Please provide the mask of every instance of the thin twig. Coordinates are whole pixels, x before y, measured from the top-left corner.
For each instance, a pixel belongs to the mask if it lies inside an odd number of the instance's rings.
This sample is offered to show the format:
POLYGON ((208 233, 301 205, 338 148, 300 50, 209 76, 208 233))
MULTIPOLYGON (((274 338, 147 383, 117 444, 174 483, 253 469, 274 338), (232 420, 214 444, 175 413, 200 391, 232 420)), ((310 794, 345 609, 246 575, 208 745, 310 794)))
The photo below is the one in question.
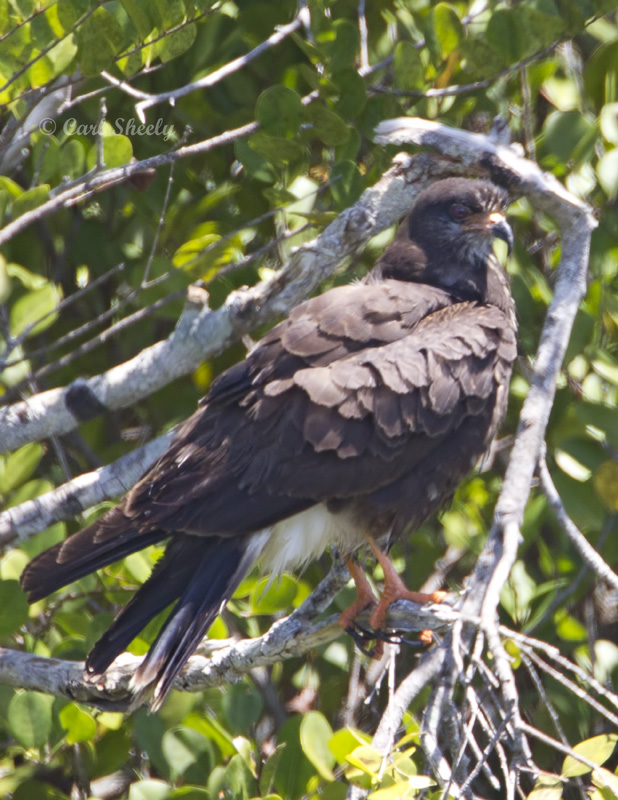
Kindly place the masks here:
POLYGON ((545 458, 539 458, 538 473, 541 486, 556 517, 561 527, 586 563, 598 577, 607 582, 613 589, 618 590, 618 576, 592 546, 569 517, 551 477, 545 458))
POLYGON ((173 105, 179 99, 190 93, 210 87, 237 71, 280 43, 286 38, 300 28, 309 25, 309 17, 307 8, 301 7, 293 21, 287 25, 282 26, 267 39, 248 53, 229 62, 219 69, 198 80, 177 89, 155 95, 151 95, 146 99, 141 100, 135 107, 138 118, 143 122, 145 121, 145 110, 159 103, 168 102, 173 105))

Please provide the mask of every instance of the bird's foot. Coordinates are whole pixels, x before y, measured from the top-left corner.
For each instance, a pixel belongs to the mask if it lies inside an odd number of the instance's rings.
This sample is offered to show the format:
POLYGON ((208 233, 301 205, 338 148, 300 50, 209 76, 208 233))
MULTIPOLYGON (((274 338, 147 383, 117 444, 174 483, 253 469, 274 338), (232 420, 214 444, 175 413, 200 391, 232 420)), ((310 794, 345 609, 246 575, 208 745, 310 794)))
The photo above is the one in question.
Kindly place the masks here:
MULTIPOLYGON (((379 601, 373 610, 369 620, 370 625, 372 629, 378 630, 384 627, 389 608, 391 604, 399 600, 408 600, 422 605, 430 603, 440 603, 444 601, 449 593, 442 591, 438 591, 431 593, 423 593, 411 591, 407 589, 397 575, 397 584, 389 582, 385 584, 384 591, 379 601)), ((418 637, 424 642, 423 635, 431 632, 423 631, 418 637)), ((431 637, 426 643, 431 641, 431 637)))
MULTIPOLYGON (((430 593, 416 592, 408 589, 396 571, 389 557, 377 545, 373 540, 369 539, 370 545, 384 572, 384 588, 381 598, 373 610, 369 621, 371 628, 377 630, 384 628, 388 610, 391 604, 402 599, 421 604, 444 602, 449 593, 442 591, 437 591, 430 593)), ((419 635, 419 642, 426 645, 431 644, 433 640, 432 630, 422 630, 419 635)))
POLYGON ((356 628, 355 618, 364 610, 375 605, 377 601, 366 576, 358 564, 354 561, 346 559, 346 564, 354 581, 357 591, 357 596, 353 603, 340 614, 338 621, 341 627, 346 631, 350 628, 356 628))

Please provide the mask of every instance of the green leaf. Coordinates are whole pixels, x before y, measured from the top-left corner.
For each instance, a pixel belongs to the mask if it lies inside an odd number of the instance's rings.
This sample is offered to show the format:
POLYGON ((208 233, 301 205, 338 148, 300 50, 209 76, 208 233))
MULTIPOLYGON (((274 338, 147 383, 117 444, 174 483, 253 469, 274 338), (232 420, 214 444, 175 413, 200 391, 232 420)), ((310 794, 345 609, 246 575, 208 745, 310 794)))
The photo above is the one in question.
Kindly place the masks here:
POLYGON ((14 181, 10 178, 5 176, 0 176, 0 189, 6 190, 10 195, 14 199, 19 198, 25 191, 14 181))
POLYGON ((175 781, 181 776, 185 776, 185 780, 198 783, 205 783, 212 768, 214 759, 212 745, 206 737, 197 731, 186 726, 179 726, 168 730, 164 733, 161 744, 162 752, 169 765, 170 780, 175 781))
POLYGON ((29 560, 28 556, 22 549, 14 549, 7 552, 0 560, 0 579, 4 581, 18 581, 23 571, 29 560))
POLYGON ((347 761, 347 756, 355 750, 359 745, 370 744, 371 739, 368 735, 356 730, 349 728, 337 730, 330 739, 328 745, 336 760, 339 764, 344 765, 347 761))
POLYGON ((537 780, 534 787, 528 796, 527 800, 560 800, 563 795, 563 783, 559 781, 553 780, 548 776, 543 776, 537 780))
POLYGON ((595 372, 602 378, 617 386, 618 386, 618 365, 607 357, 603 358, 598 358, 592 361, 592 366, 595 372))
POLYGON ((463 28, 458 14, 456 8, 449 4, 444 2, 439 2, 433 11, 433 26, 437 40, 441 49, 442 58, 445 59, 458 48, 460 42, 464 35, 463 28))
POLYGON ((262 766, 259 778, 259 789, 261 795, 267 795, 272 789, 277 768, 285 750, 285 744, 278 744, 274 751, 268 757, 262 766))
POLYGON ((153 8, 158 14, 162 30, 165 30, 176 26, 182 23, 185 17, 185 10, 183 0, 154 0, 153 8))
POLYGON ((377 780, 379 776, 379 772, 383 758, 379 751, 369 745, 361 745, 346 757, 347 762, 369 776, 373 779, 377 780))
POLYGON ((526 4, 520 4, 517 9, 517 23, 521 33, 522 41, 526 44, 521 56, 532 55, 558 40, 566 30, 566 21, 560 17, 553 0, 531 0, 526 4))
POLYGON ((266 161, 278 168, 284 167, 290 163, 299 159, 303 156, 304 150, 302 145, 298 142, 294 140, 280 137, 271 136, 263 132, 259 132, 249 137, 249 145, 252 150, 266 161))
POLYGON ((256 104, 255 117, 266 132, 278 137, 286 137, 293 136, 298 130, 302 116, 302 105, 300 95, 295 91, 284 86, 272 86, 260 94, 256 104))
POLYGON ((161 61, 165 63, 184 54, 191 48, 195 40, 197 33, 197 28, 195 24, 191 23, 169 34, 161 41, 158 53, 161 61))
POLYGON ((211 797, 217 797, 222 794, 238 800, 247 800, 254 795, 255 781, 244 760, 241 755, 235 755, 230 761, 225 769, 221 788, 216 794, 211 791, 211 797), (223 793, 221 789, 225 790, 223 793))
MULTIPOLYGON (((115 133, 111 133, 104 129, 103 136, 103 164, 105 168, 119 167, 130 162, 133 156, 133 149, 131 141, 127 136, 115 133)), ((87 167, 91 169, 96 165, 98 145, 96 142, 90 149, 86 161, 87 167)))
POLYGON ((284 744, 286 748, 284 756, 281 760, 277 769, 274 780, 275 789, 283 798, 298 798, 306 795, 307 783, 315 774, 315 769, 305 754, 300 743, 300 727, 303 719, 298 715, 288 719, 279 730, 277 739, 279 744, 284 744))
POLYGON ((618 195, 618 147, 604 154, 597 164, 596 171, 600 184, 608 198, 613 201, 618 195))
POLYGON ((263 711, 263 700, 261 694, 246 683, 242 682, 228 687, 223 697, 223 709, 232 732, 239 734, 251 730, 258 721, 263 711))
POLYGON ((149 779, 133 783, 130 787, 128 795, 128 800, 166 800, 170 797, 171 787, 165 781, 149 779))
POLYGON ((16 338, 22 334, 31 337, 40 333, 50 327, 56 320, 58 315, 55 311, 62 298, 61 289, 52 283, 48 283, 40 289, 28 293, 19 298, 13 305, 10 313, 11 335, 16 338))
POLYGON ((40 206, 48 200, 50 187, 48 184, 41 184, 30 189, 22 193, 13 203, 13 216, 17 217, 40 206))
POLYGON ((86 157, 86 152, 83 143, 76 138, 69 138, 60 149, 59 173, 64 178, 75 178, 83 173, 85 169, 86 157))
POLYGON ((394 53, 395 84, 397 88, 404 90, 421 89, 424 83, 424 75, 425 69, 418 50, 411 42, 403 41, 397 44, 394 53))
POLYGON ((613 513, 618 512, 618 462, 614 461, 605 461, 595 472, 593 481, 595 490, 608 510, 613 513))
POLYGON ((12 454, 0 456, 0 494, 6 495, 27 481, 36 469, 44 453, 44 447, 39 443, 30 443, 20 448, 12 454))
POLYGON ((153 26, 148 14, 148 6, 136 0, 121 0, 121 4, 128 16, 135 26, 139 35, 142 40, 146 39, 152 30, 153 26))
POLYGON ((224 756, 231 756, 237 752, 233 742, 233 738, 230 734, 215 717, 207 717, 192 713, 185 718, 184 723, 188 726, 204 735, 210 741, 215 743, 224 756))
POLYGON ((19 584, 16 580, 2 580, 0 583, 0 637, 6 637, 18 631, 28 620, 28 604, 26 597, 19 584))
POLYGON ((112 14, 105 8, 99 7, 76 29, 75 36, 78 47, 78 60, 82 73, 87 77, 94 77, 113 65, 114 58, 122 46, 124 37, 121 27, 112 14))
POLYGON ((0 305, 5 303, 9 298, 11 291, 11 281, 6 260, 0 254, 0 305))
POLYGON ((334 780, 332 769, 335 763, 335 757, 327 745, 333 734, 332 729, 323 714, 317 711, 309 711, 303 717, 300 727, 300 740, 303 751, 323 779, 330 781, 334 780))
POLYGON ((600 129, 605 139, 612 144, 618 144, 618 103, 610 103, 604 105, 601 111, 600 120, 600 129))
MULTIPOLYGON (((618 739, 618 735, 614 734, 603 734, 583 741, 576 745, 572 748, 574 752, 599 765, 601 765, 611 757, 614 751, 618 739)), ((567 756, 563 763, 561 776, 564 778, 571 778, 585 774, 591 771, 591 768, 571 756, 567 756)))
POLYGON ((68 703, 59 713, 59 719, 62 726, 67 732, 66 740, 68 744, 73 744, 90 740, 94 738, 96 731, 96 723, 93 717, 83 709, 75 703, 68 703))
POLYGON ((251 597, 252 614, 272 614, 279 611, 289 610, 292 606, 297 590, 297 580, 292 576, 284 573, 279 579, 273 580, 270 586, 267 585, 271 582, 269 577, 265 577, 256 582, 251 597))
POLYGON ((318 37, 318 45, 322 46, 327 55, 331 72, 335 73, 343 69, 354 66, 358 52, 360 40, 358 27, 350 21, 345 19, 337 19, 322 37, 318 37))
POLYGON ((466 70, 478 77, 485 77, 496 73, 500 71, 508 64, 505 55, 492 46, 484 37, 480 36, 474 37, 466 37, 461 43, 461 51, 465 64, 466 70))
POLYGON ((618 777, 607 769, 601 767, 592 771, 591 779, 593 784, 602 791, 603 800, 618 800, 618 777))
POLYGON ((554 454, 555 460, 560 469, 572 478, 580 482, 585 482, 590 479, 592 473, 590 469, 580 462, 571 454, 561 449, 557 448, 554 454))
POLYGON ((337 115, 344 119, 355 119, 362 111, 366 102, 366 92, 364 80, 355 69, 346 69, 333 76, 333 80, 339 91, 339 98, 336 103, 334 109, 337 115))
POLYGON ((350 134, 350 130, 345 122, 335 113, 321 104, 320 102, 315 102, 305 109, 306 116, 312 125, 315 134, 322 142, 328 146, 335 146, 343 144, 348 140, 350 134))
POLYGON ((487 42, 498 52, 502 53, 509 63, 514 63, 520 60, 525 49, 524 35, 520 25, 518 16, 513 9, 499 9, 494 11, 487 25, 486 34, 487 42))
POLYGON ((330 178, 330 190, 338 209, 341 210, 350 206, 360 197, 364 187, 363 179, 357 166, 353 161, 346 160, 335 163, 331 171, 330 178))
POLYGON ((11 733, 20 744, 26 748, 41 747, 48 742, 52 726, 52 712, 53 698, 38 692, 30 691, 24 691, 15 695, 8 706, 8 722, 11 733))
POLYGON ((586 641, 587 637, 587 630, 585 626, 573 617, 565 613, 558 615, 559 617, 556 627, 556 631, 559 637, 565 641, 572 641, 577 642, 582 641, 586 641))
POLYGON ((561 162, 566 162, 575 157, 578 146, 594 129, 594 123, 578 110, 572 110, 565 112, 555 111, 548 116, 545 122, 542 135, 543 139, 544 153, 561 162))

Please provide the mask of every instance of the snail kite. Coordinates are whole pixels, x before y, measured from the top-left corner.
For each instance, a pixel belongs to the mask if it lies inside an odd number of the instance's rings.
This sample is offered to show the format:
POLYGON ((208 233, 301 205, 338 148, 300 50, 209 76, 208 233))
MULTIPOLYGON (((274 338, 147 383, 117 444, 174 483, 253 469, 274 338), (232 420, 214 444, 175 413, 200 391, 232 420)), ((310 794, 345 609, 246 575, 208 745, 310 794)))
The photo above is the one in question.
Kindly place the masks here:
POLYGON ((512 244, 512 233, 504 215, 508 197, 489 181, 450 178, 435 183, 422 192, 390 245, 363 282, 334 288, 297 306, 286 319, 265 335, 244 361, 227 370, 215 382, 195 413, 181 426, 171 447, 118 505, 93 524, 35 558, 23 572, 22 585, 33 601, 150 544, 169 539, 167 548, 148 579, 93 648, 86 661, 87 675, 100 675, 155 615, 174 604, 154 644, 131 680, 136 695, 152 692, 151 705, 158 708, 185 662, 255 562, 273 574, 303 566, 333 544, 346 554, 360 597, 340 619, 346 628, 361 608, 375 601, 353 554, 368 541, 385 570, 385 593, 370 619, 377 628, 393 598, 406 597, 424 602, 439 596, 408 593, 381 548, 422 523, 433 512, 443 506, 492 441, 505 413, 510 375, 516 352, 515 309, 505 274, 492 252, 493 236, 512 244))

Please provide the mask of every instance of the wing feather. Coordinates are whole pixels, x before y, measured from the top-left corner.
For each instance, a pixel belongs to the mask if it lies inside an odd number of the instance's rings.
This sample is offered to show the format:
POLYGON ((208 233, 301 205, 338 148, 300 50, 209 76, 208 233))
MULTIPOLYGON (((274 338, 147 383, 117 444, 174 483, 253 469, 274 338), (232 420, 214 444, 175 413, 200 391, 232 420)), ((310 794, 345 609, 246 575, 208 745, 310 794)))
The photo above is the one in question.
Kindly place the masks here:
POLYGON ((508 377, 515 352, 514 338, 504 314, 495 308, 456 302, 443 291, 426 286, 388 282, 382 284, 343 286, 296 308, 290 318, 267 334, 237 371, 214 385, 204 407, 187 423, 157 469, 132 491, 129 505, 138 518, 148 510, 149 522, 164 530, 225 535, 270 524, 311 503, 384 491, 436 455, 457 430, 474 427, 472 452, 481 455, 495 431, 494 412, 499 384, 508 377))

